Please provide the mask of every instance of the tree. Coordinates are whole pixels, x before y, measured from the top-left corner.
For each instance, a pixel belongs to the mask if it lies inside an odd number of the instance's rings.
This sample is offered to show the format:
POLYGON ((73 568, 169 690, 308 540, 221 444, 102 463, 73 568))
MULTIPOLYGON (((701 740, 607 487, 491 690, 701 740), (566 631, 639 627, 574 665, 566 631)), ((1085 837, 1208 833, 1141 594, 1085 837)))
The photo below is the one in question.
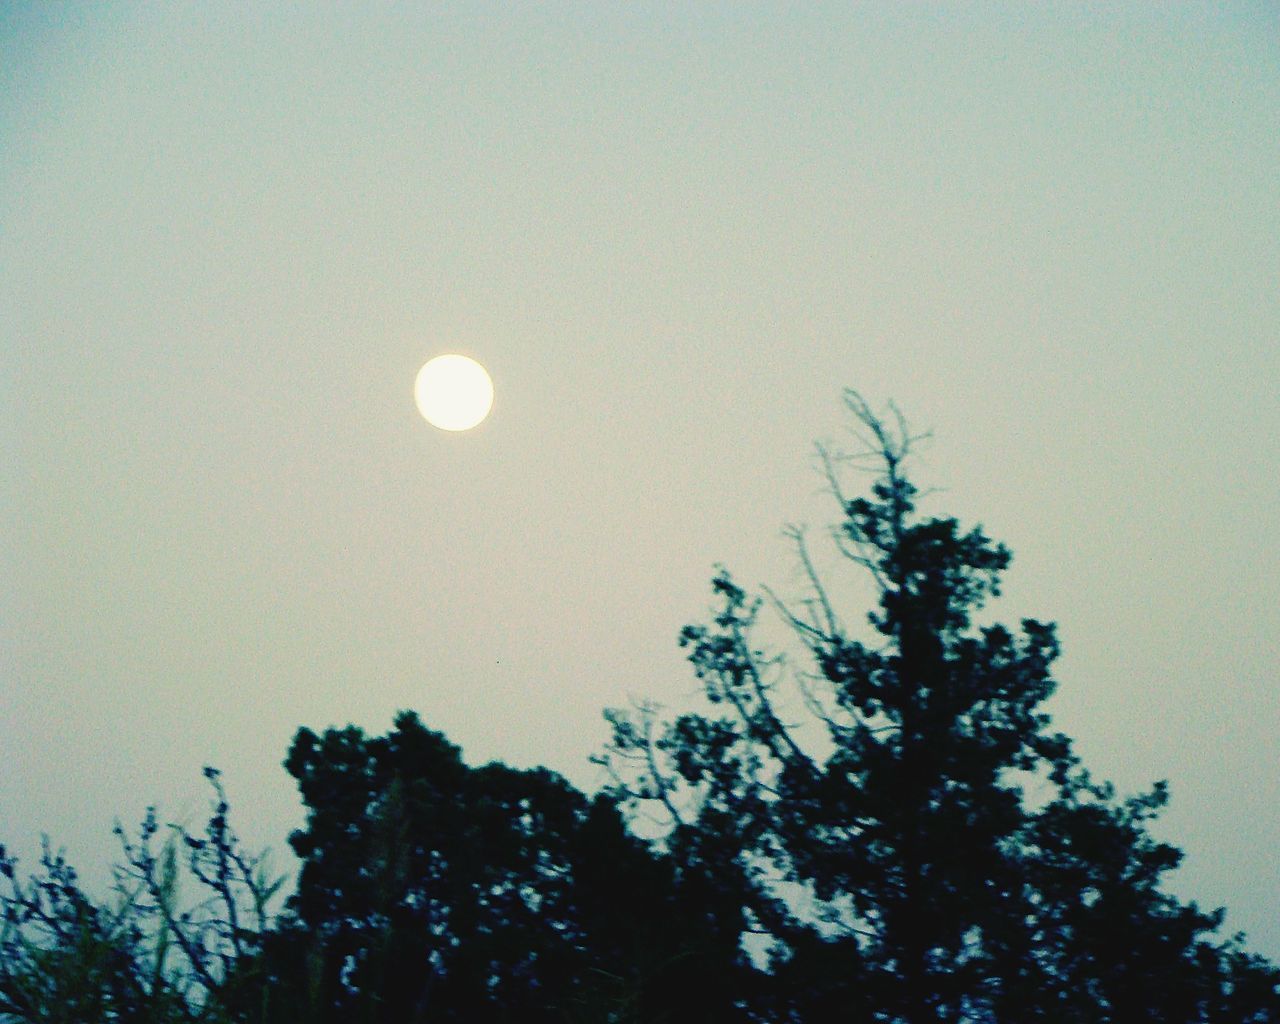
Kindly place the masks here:
POLYGON ((298 926, 292 953, 295 966, 310 959, 315 977, 309 1000, 316 1021, 583 1020, 643 1021, 708 1019, 698 1008, 730 1021, 738 935, 698 919, 700 910, 674 882, 669 866, 628 835, 617 812, 606 800, 591 801, 545 768, 523 772, 498 763, 470 769, 443 735, 425 728, 412 712, 402 712, 386 737, 368 737, 358 728, 298 731, 286 762, 308 809, 307 824, 290 839, 303 864, 292 906, 298 926), (693 1002, 678 991, 680 978, 696 968, 706 974, 693 1002))
POLYGON ((0 895, 0 1021, 80 1024, 87 1021, 204 1024, 262 1021, 271 1001, 260 962, 263 940, 270 930, 281 880, 268 875, 265 856, 246 853, 230 825, 228 801, 216 768, 203 771, 214 792, 210 818, 200 835, 172 823, 163 837, 154 806, 148 809, 135 836, 115 826, 124 860, 115 867, 112 900, 99 903, 85 893, 75 870, 45 838, 38 871, 25 880, 18 873, 16 860, 0 846, 0 874, 7 888, 0 895), (195 894, 184 892, 184 883, 195 883, 195 894))
POLYGON ((711 623, 686 627, 680 636, 712 710, 661 721, 652 706, 608 714, 614 733, 603 761, 614 771, 613 796, 633 815, 646 806, 665 812, 671 828, 662 843, 684 873, 718 887, 737 927, 761 933, 771 956, 772 1004, 760 1010, 769 1020, 859 1019, 927 1024, 946 1021, 1191 1021, 1247 1018, 1210 1015, 1214 997, 1250 988, 1264 1014, 1278 1009, 1273 969, 1205 942, 1221 917, 1183 906, 1159 889, 1159 880, 1181 857, 1175 848, 1152 840, 1144 826, 1166 801, 1165 784, 1126 802, 1092 781, 1042 707, 1056 687, 1049 670, 1060 649, 1052 625, 1026 618, 1017 630, 973 622, 988 598, 996 596, 1011 553, 978 528, 964 530, 954 518, 920 516, 905 465, 915 441, 898 412, 887 422, 851 391, 845 400, 878 473, 867 498, 845 496, 842 459, 823 450, 825 472, 843 516, 834 537, 842 555, 873 582, 879 599, 860 634, 839 617, 801 531, 791 532, 810 592, 794 606, 764 593, 799 644, 801 662, 769 654, 754 637, 763 598, 749 596, 724 569, 712 580, 718 606, 711 623), (792 682, 808 724, 792 724, 783 686, 792 682))
POLYGON ((205 769, 215 794, 203 832, 163 825, 151 807, 135 834, 116 828, 122 854, 111 899, 99 903, 84 892, 74 869, 46 843, 39 869, 26 880, 0 847, 0 989, 1 1024, 322 1024, 339 1021, 503 1020, 630 1024, 739 1019, 742 973, 736 932, 722 927, 697 888, 679 884, 670 864, 628 833, 616 808, 607 799, 589 799, 545 768, 522 772, 500 764, 469 768, 454 745, 406 711, 386 736, 366 736, 360 729, 299 730, 286 761, 308 808, 306 825, 290 838, 303 863, 297 887, 284 912, 274 912, 280 883, 266 875, 263 858, 246 854, 230 825, 230 808, 217 771, 205 769))

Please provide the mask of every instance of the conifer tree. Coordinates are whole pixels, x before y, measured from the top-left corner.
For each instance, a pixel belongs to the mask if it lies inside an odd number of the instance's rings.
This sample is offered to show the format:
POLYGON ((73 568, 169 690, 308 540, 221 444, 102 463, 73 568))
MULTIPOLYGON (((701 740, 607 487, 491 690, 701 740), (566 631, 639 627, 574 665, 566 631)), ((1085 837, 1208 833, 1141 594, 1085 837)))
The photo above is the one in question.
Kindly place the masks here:
POLYGON ((792 605, 764 593, 798 642, 800 658, 770 655, 755 637, 764 598, 751 596, 723 569, 712 580, 718 606, 710 623, 686 627, 680 638, 712 708, 662 721, 652 706, 608 713, 614 736, 602 760, 614 773, 613 794, 633 815, 646 806, 664 811, 671 827, 663 842, 685 873, 710 879, 769 950, 773 1003, 760 1012, 769 1019, 870 1020, 924 1024, 948 1021, 1192 1021, 1256 1019, 1210 1014, 1211 1003, 1249 989, 1263 1014, 1277 1008, 1273 968, 1208 941, 1221 916, 1180 904, 1158 886, 1182 855, 1149 835, 1145 825, 1166 801, 1165 785, 1126 801, 1092 780, 1045 712, 1058 645, 1053 625, 1027 618, 1016 628, 975 624, 975 615, 998 590, 1011 553, 979 528, 920 513, 906 464, 915 440, 897 411, 886 421, 851 391, 845 400, 878 471, 868 497, 845 495, 839 458, 824 452, 824 467, 842 516, 834 538, 850 564, 872 580, 879 599, 862 629, 840 617, 800 531, 792 532, 810 593, 792 605), (793 721, 802 700, 807 725, 793 721), (786 700, 789 679, 801 700, 786 700))

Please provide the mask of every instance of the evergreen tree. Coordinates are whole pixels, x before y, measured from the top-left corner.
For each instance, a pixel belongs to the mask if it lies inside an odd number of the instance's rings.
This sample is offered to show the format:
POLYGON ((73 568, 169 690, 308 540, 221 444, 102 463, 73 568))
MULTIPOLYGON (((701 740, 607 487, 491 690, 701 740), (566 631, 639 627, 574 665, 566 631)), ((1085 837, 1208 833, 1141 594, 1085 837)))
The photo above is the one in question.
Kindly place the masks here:
POLYGON ((1042 707, 1055 688, 1050 669, 1059 649, 1052 625, 1026 618, 1017 630, 973 622, 1011 561, 1008 549, 951 518, 921 516, 905 464, 914 440, 900 415, 888 423, 851 392, 846 400, 879 471, 868 497, 845 497, 838 459, 824 453, 824 464, 843 517, 835 536, 845 557, 873 581, 879 600, 860 633, 840 619, 800 532, 793 534, 812 592, 792 607, 766 593, 803 650, 803 668, 766 653, 753 634, 761 605, 722 570, 712 582, 719 606, 711 623, 687 627, 680 636, 713 711, 659 722, 653 708, 609 713, 614 735, 604 762, 614 770, 613 795, 634 814, 644 804, 664 809, 672 826, 663 843, 685 874, 703 877, 723 891, 722 905, 741 908, 740 926, 762 933, 771 955, 772 1003, 759 1011, 768 1019, 889 1021, 922 1024, 949 1021, 1193 1021, 1253 1019, 1215 1015, 1213 1000, 1250 988, 1262 1014, 1277 1012, 1274 972, 1259 961, 1245 964, 1206 940, 1221 918, 1178 903, 1158 887, 1181 854, 1149 837, 1145 825, 1165 802, 1165 787, 1124 802, 1090 779, 1042 707), (797 727, 780 688, 791 667, 810 722, 797 727))
MULTIPOLYGON (((317 734, 300 729, 286 763, 308 807, 307 825, 290 839, 303 864, 292 908, 297 920, 292 957, 294 979, 307 961, 315 979, 308 998, 316 1021, 631 1021, 732 1020, 738 936, 702 913, 702 900, 676 884, 668 865, 627 834, 617 810, 606 800, 591 801, 545 768, 522 772, 498 763, 470 769, 452 744, 405 711, 385 737, 368 737, 354 727, 317 734), (680 984, 692 976, 700 980, 693 988, 680 984)), ((291 956, 285 942, 280 963, 291 956)))

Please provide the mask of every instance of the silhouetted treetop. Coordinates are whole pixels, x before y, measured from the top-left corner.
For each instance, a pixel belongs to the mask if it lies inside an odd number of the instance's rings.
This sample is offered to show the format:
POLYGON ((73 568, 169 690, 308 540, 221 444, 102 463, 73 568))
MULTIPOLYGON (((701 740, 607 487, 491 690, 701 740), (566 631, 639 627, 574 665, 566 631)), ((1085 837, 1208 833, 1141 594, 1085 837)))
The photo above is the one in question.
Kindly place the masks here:
POLYGON ((385 737, 368 737, 353 727, 317 734, 300 729, 285 763, 308 805, 307 825, 290 839, 303 864, 294 906, 316 963, 324 966, 323 1020, 540 1020, 591 1019, 590 1007, 630 1006, 640 1020, 732 1019, 732 982, 738 967, 737 935, 700 919, 700 905, 687 902, 668 865, 627 834, 617 810, 606 800, 590 800, 547 769, 518 770, 496 763, 470 769, 456 747, 404 711, 385 737), (678 981, 692 970, 709 972, 694 994, 681 994, 678 981))
POLYGON ((1050 669, 1060 650, 1053 625, 1026 618, 1017 627, 974 625, 974 615, 999 589, 1012 556, 979 527, 964 528, 953 518, 921 515, 907 467, 915 439, 896 410, 885 420, 852 391, 845 403, 866 445, 855 457, 879 466, 867 496, 848 497, 843 477, 847 459, 819 449, 841 519, 832 534, 840 554, 873 582, 878 604, 866 616, 871 633, 846 628, 800 530, 790 531, 810 593, 791 605, 763 591, 796 640, 796 652, 771 655, 755 637, 763 597, 752 596, 723 568, 712 579, 715 614, 679 634, 710 708, 664 720, 653 705, 608 713, 614 737, 602 760, 614 774, 610 794, 633 815, 656 807, 670 823, 660 842, 684 874, 704 876, 723 893, 722 906, 745 908, 744 927, 768 953, 772 1002, 759 1010, 767 1020, 861 1019, 900 1022, 999 1021, 1262 1020, 1275 1009, 1275 975, 1254 964, 1247 983, 1223 979, 1242 966, 1235 952, 1208 941, 1221 916, 1182 905, 1158 887, 1181 853, 1150 838, 1145 825, 1166 801, 1166 787, 1119 802, 1110 787, 1094 783, 1043 708, 1056 687, 1050 669), (1238 1000, 1226 1018, 1207 1009, 1224 997, 1238 1000), (1271 993, 1252 1004, 1241 993, 1250 987, 1271 993))

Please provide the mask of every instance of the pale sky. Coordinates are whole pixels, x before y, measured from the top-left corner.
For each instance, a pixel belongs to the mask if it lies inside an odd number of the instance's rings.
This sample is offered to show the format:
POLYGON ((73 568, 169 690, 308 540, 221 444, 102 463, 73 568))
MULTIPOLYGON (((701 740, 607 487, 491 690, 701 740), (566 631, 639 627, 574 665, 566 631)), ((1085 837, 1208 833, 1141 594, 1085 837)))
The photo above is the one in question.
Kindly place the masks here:
POLYGON ((1173 888, 1210 906, 1224 904, 1257 950, 1280 958, 1280 679, 1280 484, 1280 18, 1273 4, 731 4, 528 5, 7 4, 0 9, 0 350, 3 354, 0 579, 0 840, 29 856, 46 830, 91 877, 113 854, 109 827, 158 801, 164 818, 200 813, 203 763, 219 765, 249 844, 282 847, 302 813, 281 761, 295 728, 356 723, 378 734, 406 707, 462 745, 469 760, 549 765, 589 790, 601 781, 587 759, 608 739, 600 710, 644 695, 683 707, 697 692, 675 636, 707 610, 713 563, 724 561, 741 581, 799 593, 782 526, 831 523, 811 445, 843 434, 842 387, 898 404, 934 438, 915 466, 932 511, 981 522, 1016 553, 998 618, 1058 621, 1065 649, 1050 710, 1094 771, 1130 792, 1168 777, 1174 800, 1158 831, 1188 852, 1173 888), (481 360, 497 388, 491 418, 465 435, 435 431, 414 409, 413 376, 428 358, 452 350, 481 360))

